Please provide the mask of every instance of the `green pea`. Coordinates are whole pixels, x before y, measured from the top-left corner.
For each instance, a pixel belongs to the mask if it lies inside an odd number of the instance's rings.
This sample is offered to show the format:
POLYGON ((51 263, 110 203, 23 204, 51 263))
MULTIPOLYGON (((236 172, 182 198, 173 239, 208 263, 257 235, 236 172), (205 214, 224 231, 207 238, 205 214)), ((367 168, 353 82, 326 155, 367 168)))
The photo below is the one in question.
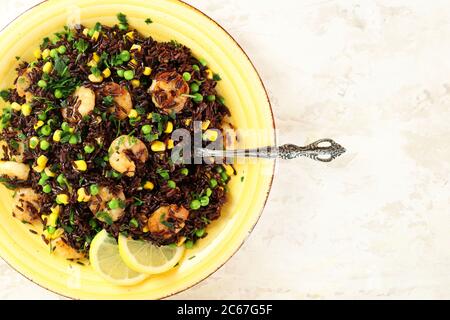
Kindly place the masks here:
POLYGON ((201 202, 198 200, 192 200, 190 204, 190 208, 194 210, 198 210, 201 206, 201 202))
POLYGON ((138 228, 139 226, 139 225, 138 221, 134 218, 132 218, 129 223, 129 224, 135 228, 138 228))
POLYGON ((38 81, 38 86, 42 88, 46 88, 47 87, 47 83, 46 81, 41 79, 41 80, 38 81))
POLYGON ((209 182, 211 187, 211 188, 215 188, 218 184, 217 180, 213 178, 212 179, 211 178, 209 182))
POLYGON ((44 186, 43 187, 42 191, 45 193, 50 193, 52 190, 51 186, 48 184, 47 184, 44 186))
POLYGON ((128 71, 124 71, 124 78, 127 80, 132 80, 134 77, 134 71, 132 70, 126 70, 128 71))
POLYGON ((50 58, 51 56, 54 60, 58 55, 58 53, 57 49, 51 49, 50 52, 50 58))
POLYGON ((173 189, 177 188, 176 187, 176 183, 172 180, 171 180, 167 181, 168 188, 169 187, 173 189))
POLYGON ((184 243, 186 244, 184 244, 186 249, 189 249, 193 248, 194 244, 192 240, 189 240, 184 243))
POLYGON ((112 199, 112 200, 108 202, 108 206, 111 210, 118 209, 120 206, 120 200, 118 199, 112 199))
POLYGON ((205 67, 207 65, 207 61, 203 58, 200 58, 199 61, 200 64, 205 67))
POLYGON ((201 197, 200 200, 201 206, 206 206, 208 205, 210 200, 209 201, 209 197, 205 196, 201 197))
POLYGON ((90 187, 90 194, 94 196, 96 196, 99 192, 99 188, 97 184, 92 184, 90 187))
POLYGON ((92 153, 95 149, 95 147, 91 145, 88 145, 84 146, 84 152, 88 154, 92 153))
POLYGON ((186 81, 190 81, 191 79, 191 74, 188 72, 184 72, 182 75, 183 79, 186 81))
POLYGON ((38 119, 42 121, 45 121, 47 117, 46 113, 41 113, 38 115, 38 119))
POLYGON ((49 149, 50 148, 50 144, 47 140, 44 140, 40 141, 40 146, 41 150, 44 150, 45 151, 49 149))
POLYGON ((208 95, 207 97, 207 101, 210 101, 211 102, 216 100, 216 96, 214 95, 208 95))
POLYGON ((217 173, 219 173, 219 174, 223 172, 224 170, 222 166, 219 166, 215 168, 217 173))
POLYGON ((47 231, 49 234, 53 234, 56 230, 57 229, 53 226, 49 226, 47 227, 47 231))
POLYGON ((116 171, 112 171, 111 173, 111 177, 114 178, 118 178, 122 177, 122 173, 121 175, 120 173, 116 171))
POLYGON ((193 99, 193 101, 198 103, 202 101, 203 101, 203 96, 199 93, 195 93, 193 99))
POLYGON ((45 175, 45 172, 42 172, 41 174, 41 178, 39 179, 38 184, 42 186, 45 185, 46 181, 50 178, 49 177, 46 173, 45 175))
POLYGON ((60 89, 56 89, 54 93, 55 98, 60 99, 63 97, 63 94, 61 90, 60 89))
POLYGON ((189 170, 186 168, 182 168, 180 172, 182 172, 180 173, 186 176, 189 174, 189 170))
POLYGON ((76 135, 71 135, 69 139, 69 144, 70 144, 74 145, 78 143, 78 139, 76 135))
POLYGON ((212 195, 212 190, 209 188, 207 188, 206 191, 206 196, 209 197, 212 195))
POLYGON ((60 186, 64 186, 66 183, 66 179, 64 175, 63 174, 59 174, 61 175, 58 175, 57 179, 56 179, 58 183, 60 186))
POLYGON ((152 126, 147 124, 147 125, 142 126, 141 130, 144 135, 149 134, 151 132, 152 128, 152 126))
POLYGON ((40 131, 41 131, 41 134, 45 136, 49 136, 51 134, 51 130, 52 131, 50 126, 48 125, 46 125, 42 127, 40 131))
POLYGON ((67 122, 63 122, 61 125, 61 129, 65 132, 71 131, 69 130, 71 129, 68 123, 67 122))
POLYGON ((229 178, 226 172, 222 172, 221 174, 220 172, 221 179, 226 182, 228 179, 229 178))
POLYGON ((200 229, 196 230, 195 235, 196 233, 196 236, 200 238, 201 237, 205 234, 205 229, 203 228, 204 229, 200 229))
POLYGON ((121 52, 120 55, 121 60, 125 62, 129 61, 131 57, 130 52, 126 50, 125 50, 121 52))
POLYGON ((64 45, 60 45, 62 46, 58 47, 57 51, 59 52, 57 53, 64 54, 65 54, 67 50, 67 49, 64 45))
POLYGON ((118 69, 117 71, 117 75, 120 77, 124 77, 124 72, 126 72, 122 69, 118 69))
POLYGON ((191 83, 190 88, 191 93, 195 93, 199 91, 200 87, 199 86, 196 82, 192 82, 194 83, 191 83))
POLYGON ((192 66, 192 68, 193 70, 199 72, 197 71, 201 71, 200 70, 199 66, 195 64, 195 65, 192 66))

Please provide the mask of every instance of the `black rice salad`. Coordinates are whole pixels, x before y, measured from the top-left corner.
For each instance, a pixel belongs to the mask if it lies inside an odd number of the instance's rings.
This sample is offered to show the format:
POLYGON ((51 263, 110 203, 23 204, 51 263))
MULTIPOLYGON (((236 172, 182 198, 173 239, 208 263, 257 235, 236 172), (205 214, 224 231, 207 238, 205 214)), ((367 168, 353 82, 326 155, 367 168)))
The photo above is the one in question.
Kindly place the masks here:
POLYGON ((174 41, 162 43, 145 37, 129 26, 125 15, 118 14, 120 24, 110 27, 97 23, 93 29, 78 25, 46 38, 34 53, 36 59, 31 62, 22 61, 16 71, 18 75, 13 88, 1 91, 1 97, 8 103, 2 112, 0 124, 3 156, 0 162, 1 183, 15 191, 13 215, 25 223, 43 226, 42 237, 47 244, 58 243, 76 251, 74 258, 86 256, 92 239, 103 228, 117 238, 120 232, 136 239, 145 239, 157 245, 184 244, 188 248, 193 246, 198 239, 207 236, 206 228, 211 221, 217 219, 226 200, 226 185, 234 171, 231 166, 210 164, 173 164, 170 154, 175 144, 170 135, 175 129, 184 128, 193 133, 193 121, 202 121, 202 129, 207 140, 213 141, 218 135, 207 134, 210 127, 221 129, 229 112, 215 88, 220 76, 209 69, 206 62, 193 56, 190 49, 174 41))

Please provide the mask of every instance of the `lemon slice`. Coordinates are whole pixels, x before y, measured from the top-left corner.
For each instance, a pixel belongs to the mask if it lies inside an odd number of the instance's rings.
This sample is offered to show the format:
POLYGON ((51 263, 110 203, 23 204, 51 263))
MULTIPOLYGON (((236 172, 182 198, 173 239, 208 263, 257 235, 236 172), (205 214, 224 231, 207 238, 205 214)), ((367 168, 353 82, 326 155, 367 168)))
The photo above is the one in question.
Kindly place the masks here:
POLYGON ((138 272, 149 274, 156 274, 165 272, 173 268, 180 260, 184 252, 184 246, 177 247, 167 246, 156 246, 147 241, 140 240, 136 240, 120 235, 119 238, 119 249, 120 255, 128 267, 138 272))
POLYGON ((89 252, 90 262, 93 268, 107 280, 114 284, 123 285, 133 285, 138 283, 148 277, 148 275, 137 272, 127 267, 127 266, 121 258, 119 252, 117 241, 113 237, 108 234, 106 230, 103 230, 97 234, 92 241, 89 252))

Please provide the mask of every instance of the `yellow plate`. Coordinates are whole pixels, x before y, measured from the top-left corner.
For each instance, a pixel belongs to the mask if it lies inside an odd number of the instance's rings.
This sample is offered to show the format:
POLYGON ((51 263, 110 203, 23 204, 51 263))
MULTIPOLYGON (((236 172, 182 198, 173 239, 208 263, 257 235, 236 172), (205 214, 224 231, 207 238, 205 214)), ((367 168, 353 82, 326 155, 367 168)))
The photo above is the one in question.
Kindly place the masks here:
MULTIPOLYGON (((212 69, 220 74, 223 80, 219 82, 218 91, 224 96, 233 116, 232 121, 237 128, 260 130, 255 134, 241 134, 240 146, 252 147, 275 144, 275 134, 273 117, 267 95, 258 75, 248 58, 236 42, 215 22, 199 11, 182 2, 171 0, 140 1, 136 0, 81 0, 77 1, 51 0, 40 4, 26 12, 4 29, 0 35, 0 88, 11 87, 15 74, 14 70, 17 65, 16 55, 31 62, 33 51, 44 37, 51 35, 68 23, 79 22, 92 27, 97 21, 109 25, 116 23, 116 14, 121 11, 128 16, 131 25, 147 36, 151 35, 157 40, 175 40, 191 48, 196 56, 205 58, 212 69), (149 26, 143 21, 149 17, 154 21, 149 26)), ((204 279, 223 265, 238 249, 254 227, 266 202, 273 176, 275 161, 260 160, 236 166, 239 174, 230 182, 230 195, 221 217, 208 228, 208 237, 202 239, 194 249, 187 251, 179 267, 160 275, 156 275, 133 287, 121 287, 107 283, 88 266, 81 266, 50 254, 48 249, 39 237, 29 232, 27 226, 14 219, 11 215, 12 200, 11 193, 2 186, 0 190, 0 255, 14 268, 28 278, 41 286, 65 296, 83 299, 158 299, 184 290, 204 279), (240 181, 243 174, 245 179, 240 181)))

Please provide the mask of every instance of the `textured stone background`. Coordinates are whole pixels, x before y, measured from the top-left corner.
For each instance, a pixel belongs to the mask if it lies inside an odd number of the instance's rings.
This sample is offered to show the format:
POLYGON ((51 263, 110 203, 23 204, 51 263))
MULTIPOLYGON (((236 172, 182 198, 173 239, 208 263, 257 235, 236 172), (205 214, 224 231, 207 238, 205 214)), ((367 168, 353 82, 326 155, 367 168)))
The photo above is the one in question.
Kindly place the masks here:
MULTIPOLYGON (((322 137, 333 137, 348 148, 349 153, 330 165, 318 164, 306 159, 279 162, 272 192, 263 216, 246 244, 224 267, 202 283, 174 297, 187 299, 204 298, 220 299, 231 298, 450 298, 450 191, 449 187, 450 129, 450 5, 448 1, 402 0, 313 0, 247 1, 187 0, 223 25, 245 49, 257 67, 270 93, 280 134, 280 142, 306 143, 322 137)), ((28 281, 0 261, 0 298, 59 298, 28 281)), ((2 4, 0 26, 5 24, 37 0, 4 0, 2 4)))

